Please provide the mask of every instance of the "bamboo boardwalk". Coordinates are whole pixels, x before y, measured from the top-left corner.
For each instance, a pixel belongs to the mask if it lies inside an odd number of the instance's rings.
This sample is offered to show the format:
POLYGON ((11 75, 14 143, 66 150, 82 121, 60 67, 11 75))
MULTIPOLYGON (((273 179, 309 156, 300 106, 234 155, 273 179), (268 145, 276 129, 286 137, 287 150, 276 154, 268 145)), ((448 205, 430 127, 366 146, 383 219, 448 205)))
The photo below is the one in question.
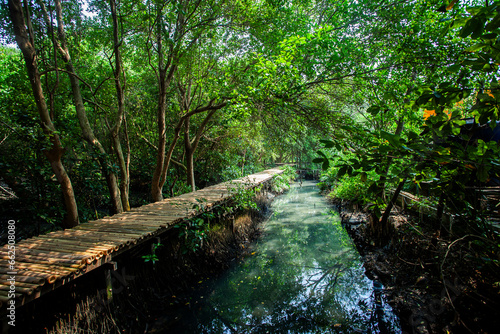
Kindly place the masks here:
POLYGON ((6 312, 13 276, 15 279, 16 307, 19 307, 61 286, 66 284, 92 270, 112 261, 114 257, 123 253, 146 241, 153 239, 178 223, 204 212, 234 197, 236 189, 243 187, 247 189, 256 187, 269 181, 276 175, 284 172, 279 169, 270 169, 243 178, 208 187, 200 190, 133 209, 130 211, 82 224, 73 228, 54 232, 20 241, 15 244, 15 257, 14 264, 9 263, 11 253, 8 252, 8 245, 2 246, 0 255, 0 313, 6 312), (203 207, 194 204, 203 203, 203 207))

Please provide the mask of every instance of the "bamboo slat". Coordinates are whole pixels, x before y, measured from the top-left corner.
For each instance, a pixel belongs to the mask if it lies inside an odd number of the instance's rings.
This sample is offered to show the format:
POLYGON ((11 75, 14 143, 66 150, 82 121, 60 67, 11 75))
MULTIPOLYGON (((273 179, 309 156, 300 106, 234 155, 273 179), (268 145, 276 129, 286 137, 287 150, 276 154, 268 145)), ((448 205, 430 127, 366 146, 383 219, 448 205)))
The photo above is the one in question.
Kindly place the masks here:
MULTIPOLYGON (((125 237, 122 235, 115 233, 108 233, 100 231, 92 230, 94 231, 87 230, 88 234, 94 234, 95 238, 94 243, 98 243, 98 241, 120 242, 131 239, 133 239, 129 237, 125 237)), ((48 235, 46 236, 40 236, 32 239, 39 240, 50 240, 61 243, 68 242, 72 243, 74 241, 67 237, 59 237, 55 236, 53 237, 48 235)), ((77 237, 78 235, 77 231, 82 231, 82 235, 86 231, 79 230, 75 230, 76 235, 74 236, 77 237)), ((86 242, 81 245, 92 243, 93 242, 86 242)))
MULTIPOLYGON (((122 238, 110 236, 105 237, 105 232, 100 232, 104 235, 98 240, 103 240, 115 242, 128 245, 134 242, 135 240, 134 238, 126 237, 120 237, 122 238)), ((90 242, 88 243, 82 243, 77 246, 75 244, 75 248, 84 249, 88 248, 89 249, 101 250, 107 252, 110 248, 103 246, 99 246, 90 242)), ((56 244, 73 244, 73 241, 71 240, 59 238, 39 238, 53 242, 56 244)), ((93 231, 96 232, 98 231, 93 231)))
MULTIPOLYGON (((75 249, 86 250, 100 250, 107 253, 112 246, 99 246, 98 243, 88 242, 81 242, 78 244, 74 244, 73 240, 69 239, 60 239, 44 237, 40 236, 38 240, 42 241, 38 244, 43 244, 48 245, 46 244, 61 245, 61 246, 68 245, 74 245, 75 249)), ((128 241, 129 244, 133 239, 128 238, 120 240, 111 237, 107 238, 102 237, 101 241, 118 242, 125 243, 128 241)))
MULTIPOLYGON (((80 269, 54 264, 47 264, 28 262, 16 261, 15 266, 15 270, 17 271, 21 269, 39 270, 45 270, 49 273, 55 273, 53 274, 61 273, 61 275, 73 274, 73 273, 78 271, 80 269)), ((2 260, 0 260, 0 267, 8 267, 8 264, 2 260)))
MULTIPOLYGON (((20 293, 22 294, 31 295, 35 290, 31 288, 19 287, 17 285, 15 291, 20 293)), ((0 290, 5 291, 10 291, 10 285, 6 285, 0 284, 0 290)))
POLYGON ((85 256, 73 255, 63 254, 57 251, 47 251, 35 249, 31 248, 32 249, 19 247, 16 250, 16 254, 31 256, 31 255, 39 257, 50 258, 54 258, 66 260, 71 260, 82 261, 90 263, 88 259, 93 257, 87 255, 85 256))
POLYGON ((67 268, 61 267, 53 268, 47 267, 43 267, 43 265, 37 265, 32 263, 27 265, 23 263, 18 267, 16 267, 16 272, 23 275, 29 275, 33 277, 44 278, 46 282, 51 284, 62 277, 66 277, 79 274, 78 270, 73 271, 65 270, 67 268))
POLYGON ((59 247, 73 246, 75 250, 82 250, 86 251, 93 248, 103 250, 103 251, 112 247, 112 245, 100 244, 98 240, 81 240, 81 238, 78 242, 76 238, 61 238, 57 239, 44 236, 42 237, 38 237, 30 243, 26 243, 20 244, 19 243, 20 247, 29 248, 35 248, 41 246, 43 247, 48 246, 55 250, 59 247))
MULTIPOLYGON (((46 282, 50 284, 54 283, 60 276, 58 276, 53 273, 48 273, 41 271, 37 271, 22 269, 18 270, 16 270, 17 274, 16 275, 16 280, 20 277, 24 279, 24 277, 26 277, 35 281, 40 280, 43 282, 46 282)), ((2 275, 7 274, 12 271, 10 271, 0 268, 0 272, 2 275)))
POLYGON ((46 265, 42 264, 28 263, 20 263, 20 265, 16 268, 17 272, 23 273, 29 273, 36 277, 45 278, 47 283, 53 284, 57 280, 66 277, 74 277, 78 276, 82 273, 79 269, 62 267, 50 267, 46 265))
MULTIPOLYGON (((88 264, 91 259, 90 263, 91 262, 97 258, 98 258, 97 254, 89 256, 87 252, 79 252, 73 249, 63 249, 59 248, 58 247, 56 251, 53 250, 53 247, 40 245, 40 246, 29 248, 25 248, 27 249, 36 252, 53 252, 56 254, 79 256, 77 255, 84 256, 88 256, 87 262, 88 264)), ((21 247, 17 247, 20 248, 24 248, 22 245, 21 247)))
POLYGON ((70 235, 65 235, 61 236, 48 234, 35 237, 30 240, 32 242, 26 242, 25 245, 30 245, 35 243, 39 244, 56 242, 65 243, 70 243, 76 246, 100 245, 105 246, 115 246, 119 244, 115 241, 113 236, 106 236, 106 234, 98 234, 98 232, 91 233, 89 232, 79 232, 76 231, 70 235))
POLYGON ((34 291, 38 291, 42 288, 40 287, 45 284, 45 280, 43 283, 44 284, 35 284, 18 281, 16 277, 15 285, 16 289, 16 290, 20 287, 28 289, 32 289, 34 291))
MULTIPOLYGON (((0 300, 4 301, 8 301, 10 298, 8 296, 9 293, 7 291, 1 290, 0 291, 0 300)), ((16 292, 15 295, 16 298, 23 298, 23 294, 16 292)))
POLYGON ((40 237, 35 240, 51 239, 55 239, 71 241, 76 245, 83 244, 87 245, 89 244, 107 246, 120 246, 119 242, 115 241, 115 236, 111 233, 104 233, 96 231, 84 231, 76 230, 71 233, 60 235, 52 235, 48 234, 40 237))
MULTIPOLYGON (((32 263, 53 264, 57 264, 65 267, 69 267, 73 268, 80 269, 84 266, 86 261, 82 260, 66 260, 54 258, 45 257, 31 256, 25 256, 16 254, 16 264, 19 262, 32 263)), ((8 260, 10 258, 5 255, 0 255, 0 259, 8 260)))
MULTIPOLYGON (((121 245, 118 241, 110 240, 106 239, 106 235, 101 233, 86 232, 84 233, 76 233, 72 235, 68 235, 60 237, 59 240, 65 240, 72 245, 77 246, 86 247, 99 246, 109 248, 107 249, 113 248, 117 251, 121 245)), ((53 240, 48 236, 40 236, 40 241, 39 245, 45 245, 46 243, 53 244, 49 241, 53 240)))
POLYGON ((21 248, 32 249, 36 249, 40 247, 48 248, 49 251, 57 252, 59 250, 70 252, 71 250, 75 250, 85 254, 77 254, 80 258, 84 259, 85 258, 94 256, 96 258, 100 258, 108 253, 108 249, 101 246, 97 246, 71 245, 71 243, 59 243, 53 242, 55 243, 42 243, 30 245, 25 245, 18 247, 21 248))
POLYGON ((117 226, 127 226, 131 225, 140 226, 144 228, 156 228, 169 225, 184 217, 179 216, 171 216, 173 215, 166 216, 164 215, 160 216, 156 216, 152 214, 144 214, 134 213, 134 214, 122 219, 116 220, 107 220, 103 221, 108 225, 117 226))
POLYGON ((135 213, 115 219, 101 219, 102 223, 106 224, 121 225, 119 224, 127 225, 133 223, 137 223, 136 219, 141 219, 140 225, 146 227, 150 226, 152 227, 156 227, 162 224, 169 223, 179 218, 180 217, 169 215, 157 215, 153 213, 145 213, 147 212, 141 213, 135 212, 135 213))
MULTIPOLYGON (((31 283, 37 285, 42 285, 45 283, 45 279, 41 278, 25 276, 19 275, 21 274, 16 274, 15 277, 16 285, 18 282, 31 283)), ((8 280, 11 276, 12 275, 0 275, 0 280, 8 280)))
POLYGON ((141 237, 143 233, 146 233, 151 231, 155 231, 159 226, 152 227, 150 226, 142 226, 137 224, 138 223, 118 224, 96 225, 82 225, 75 231, 82 231, 105 232, 115 233, 114 234, 127 236, 134 237, 141 237))
POLYGON ((77 251, 79 252, 77 254, 73 253, 77 256, 82 259, 86 259, 86 263, 92 262, 94 260, 102 257, 110 252, 105 250, 99 249, 93 249, 88 247, 82 246, 72 246, 69 244, 57 244, 53 245, 45 244, 40 245, 32 245, 27 247, 27 249, 34 250, 42 250, 42 248, 45 248, 45 251, 54 252, 64 252, 69 253, 77 251))

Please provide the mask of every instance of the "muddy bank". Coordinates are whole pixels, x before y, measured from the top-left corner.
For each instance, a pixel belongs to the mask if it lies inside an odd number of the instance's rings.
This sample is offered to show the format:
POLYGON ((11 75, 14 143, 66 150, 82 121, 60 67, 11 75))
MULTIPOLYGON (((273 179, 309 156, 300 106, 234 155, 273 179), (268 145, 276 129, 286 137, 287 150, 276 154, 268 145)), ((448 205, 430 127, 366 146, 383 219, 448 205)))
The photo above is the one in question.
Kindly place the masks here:
POLYGON ((394 212, 391 219, 394 230, 393 238, 383 247, 376 247, 372 241, 368 226, 369 216, 361 210, 353 211, 352 206, 344 205, 341 209, 343 223, 363 258, 367 276, 381 281, 384 285, 384 292, 389 302, 399 315, 404 333, 497 333, 500 326, 500 320, 498 316, 500 308, 500 291, 499 287, 500 271, 498 265, 481 259, 482 248, 477 244, 482 238, 469 233, 462 237, 442 236, 437 233, 430 217, 419 217, 409 212, 394 212))
POLYGON ((114 268, 99 268, 72 282, 17 310, 17 326, 10 333, 156 333, 158 328, 166 329, 178 319, 168 317, 169 310, 174 309, 180 304, 184 305, 195 302, 189 300, 188 293, 202 282, 217 275, 229 266, 232 260, 245 255, 246 247, 259 234, 259 223, 267 216, 267 208, 274 196, 271 192, 259 194, 257 200, 258 208, 241 212, 232 212, 226 207, 206 218, 210 220, 210 229, 205 230, 192 228, 197 222, 193 221, 172 229, 153 242, 145 244, 117 258, 114 268), (196 243, 191 242, 194 236, 206 231, 207 236, 200 236, 196 243), (106 274, 112 285, 112 294, 106 284, 106 274))

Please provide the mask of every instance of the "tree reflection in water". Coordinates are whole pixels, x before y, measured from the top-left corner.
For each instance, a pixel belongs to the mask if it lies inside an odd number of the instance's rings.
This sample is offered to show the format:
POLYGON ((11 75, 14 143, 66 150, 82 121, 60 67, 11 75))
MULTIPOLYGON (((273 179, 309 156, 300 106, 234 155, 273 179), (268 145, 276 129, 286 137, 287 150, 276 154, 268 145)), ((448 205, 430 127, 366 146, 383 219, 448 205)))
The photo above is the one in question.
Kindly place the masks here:
POLYGON ((365 277, 360 258, 336 215, 330 212, 329 207, 312 182, 304 182, 301 187, 293 187, 290 192, 278 198, 273 204, 274 215, 264 226, 265 233, 252 249, 252 255, 234 267, 204 291, 201 307, 190 310, 189 314, 184 316, 176 332, 193 333, 395 333, 401 332, 398 319, 383 299, 381 285, 365 277))

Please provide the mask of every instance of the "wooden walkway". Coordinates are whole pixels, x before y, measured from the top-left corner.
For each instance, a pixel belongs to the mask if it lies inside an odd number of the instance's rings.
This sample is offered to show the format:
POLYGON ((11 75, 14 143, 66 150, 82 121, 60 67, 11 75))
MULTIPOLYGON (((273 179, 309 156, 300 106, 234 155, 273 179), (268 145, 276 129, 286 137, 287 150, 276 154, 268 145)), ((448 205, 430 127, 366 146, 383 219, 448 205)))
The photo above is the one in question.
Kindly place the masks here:
POLYGON ((284 172, 279 169, 270 169, 240 179, 227 182, 133 209, 130 211, 82 224, 73 228, 54 232, 24 240, 15 244, 15 259, 13 265, 9 263, 10 257, 8 245, 2 246, 0 255, 0 314, 5 312, 10 299, 9 294, 12 278, 15 277, 16 308, 48 292, 66 284, 92 270, 112 261, 117 256, 133 248, 140 243, 153 239, 178 223, 209 210, 233 197, 236 189, 243 187, 249 189, 272 180, 273 176, 284 172), (203 208, 196 204, 203 203, 203 208))

